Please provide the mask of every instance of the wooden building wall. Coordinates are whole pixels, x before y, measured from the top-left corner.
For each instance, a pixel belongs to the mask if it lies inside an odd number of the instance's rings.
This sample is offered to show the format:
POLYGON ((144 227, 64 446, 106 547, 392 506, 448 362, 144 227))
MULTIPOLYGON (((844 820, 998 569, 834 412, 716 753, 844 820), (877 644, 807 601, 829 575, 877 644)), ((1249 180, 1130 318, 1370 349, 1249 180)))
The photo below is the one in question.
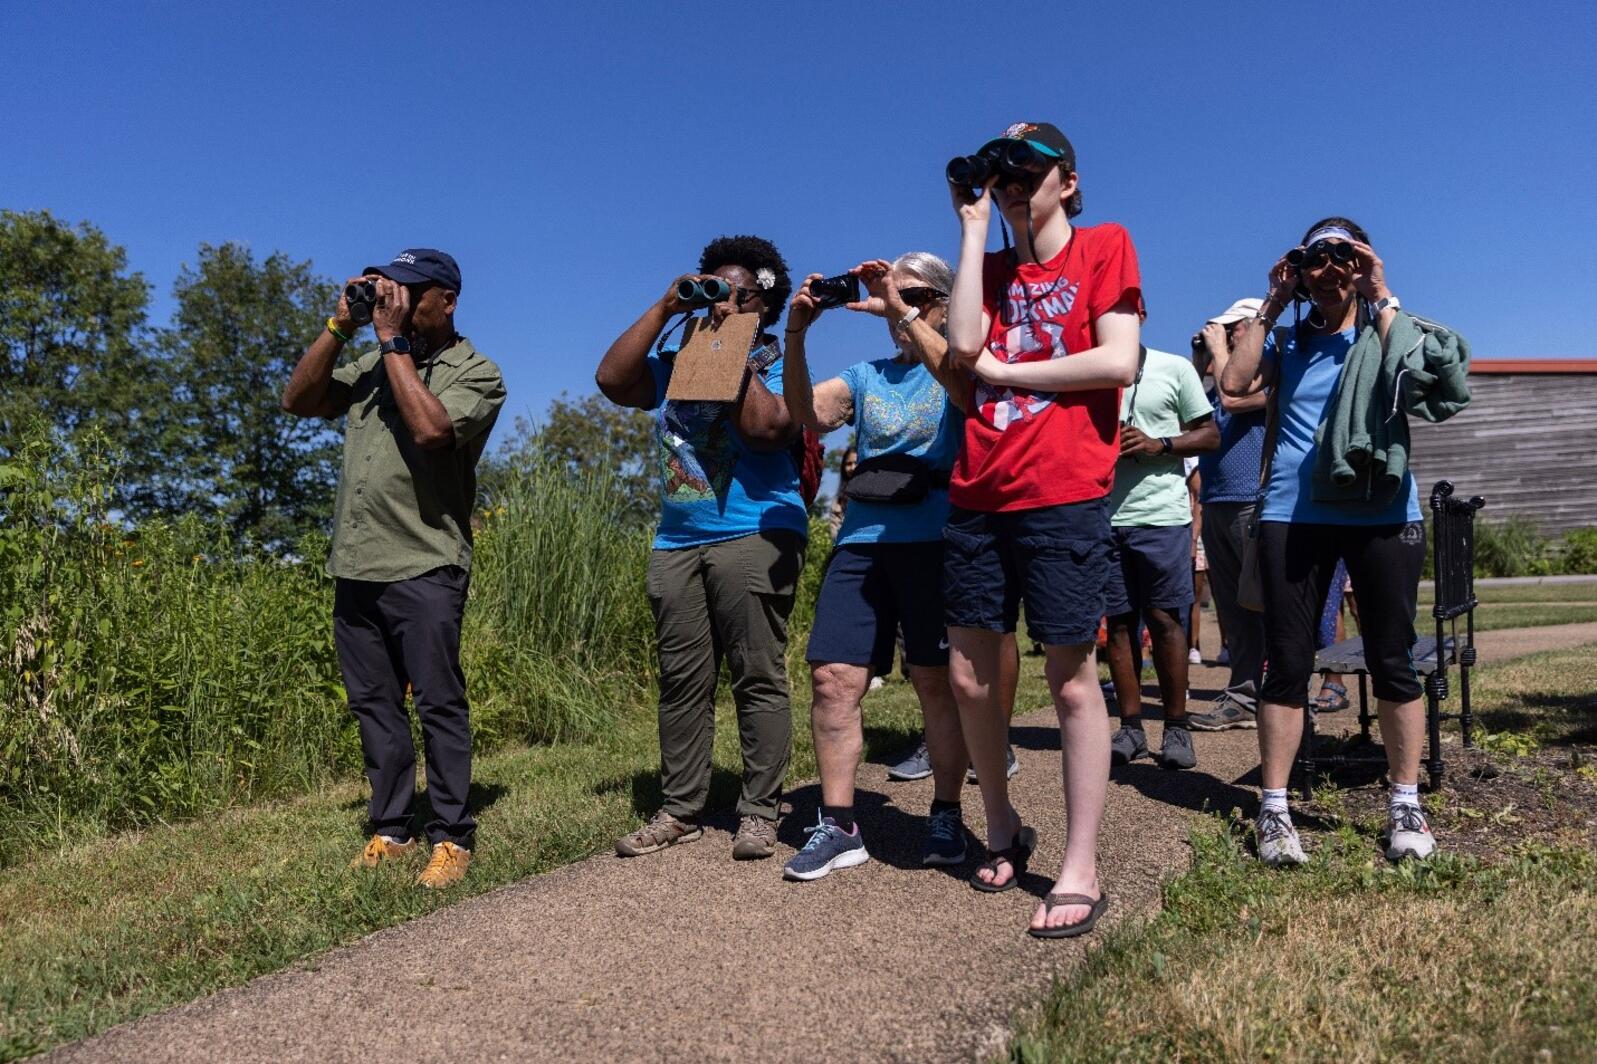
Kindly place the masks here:
POLYGON ((1412 465, 1419 486, 1423 511, 1431 488, 1440 479, 1450 479, 1462 496, 1481 495, 1488 501, 1482 519, 1499 521, 1518 514, 1534 521, 1545 534, 1558 534, 1570 528, 1597 526, 1597 373, 1496 373, 1471 375, 1472 405, 1453 419, 1438 425, 1411 417, 1412 465))

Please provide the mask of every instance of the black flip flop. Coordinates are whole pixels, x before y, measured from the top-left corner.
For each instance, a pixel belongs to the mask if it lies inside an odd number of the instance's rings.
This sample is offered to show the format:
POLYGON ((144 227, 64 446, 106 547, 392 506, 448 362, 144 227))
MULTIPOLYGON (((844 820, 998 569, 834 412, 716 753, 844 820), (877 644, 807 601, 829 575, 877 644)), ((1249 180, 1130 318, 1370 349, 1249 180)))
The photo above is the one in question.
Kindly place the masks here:
POLYGON ((1099 918, 1108 906, 1109 896, 1103 893, 1097 900, 1078 893, 1050 894, 1044 898, 1045 918, 1055 908, 1066 906, 1081 905, 1088 906, 1090 910, 1087 916, 1078 922, 1055 927, 1035 928, 1028 927, 1028 933, 1033 937, 1047 939, 1059 939, 1080 936, 1092 931, 1099 918))
POLYGON ((989 850, 987 858, 970 877, 970 886, 979 891, 989 893, 1000 893, 1017 887, 1021 876, 1027 871, 1030 858, 1036 847, 1036 833, 1031 827, 1022 826, 1016 834, 1010 847, 998 851, 989 850), (995 886, 980 879, 978 872, 985 867, 996 875, 998 864, 1002 861, 1010 862, 1013 870, 1012 875, 1003 885, 995 886))

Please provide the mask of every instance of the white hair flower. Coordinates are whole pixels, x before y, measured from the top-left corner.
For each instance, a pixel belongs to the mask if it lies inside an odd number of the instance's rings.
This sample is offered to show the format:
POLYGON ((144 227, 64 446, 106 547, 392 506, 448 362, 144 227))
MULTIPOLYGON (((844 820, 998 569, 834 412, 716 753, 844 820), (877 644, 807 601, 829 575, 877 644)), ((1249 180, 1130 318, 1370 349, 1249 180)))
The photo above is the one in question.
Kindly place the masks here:
POLYGON ((776 277, 773 270, 767 267, 763 267, 758 269, 755 275, 756 282, 761 289, 770 289, 775 287, 776 281, 776 277))

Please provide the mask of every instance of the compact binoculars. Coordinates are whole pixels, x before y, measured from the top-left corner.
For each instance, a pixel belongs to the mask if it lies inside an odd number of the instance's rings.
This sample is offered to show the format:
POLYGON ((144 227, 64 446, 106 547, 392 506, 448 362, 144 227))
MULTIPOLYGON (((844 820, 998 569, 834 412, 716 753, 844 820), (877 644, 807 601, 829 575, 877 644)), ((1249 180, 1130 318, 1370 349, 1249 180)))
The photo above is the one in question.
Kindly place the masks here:
POLYGON ((1357 258, 1357 250, 1350 242, 1321 240, 1307 247, 1300 247, 1289 250, 1286 255, 1286 262, 1295 269, 1310 268, 1317 268, 1328 259, 1339 264, 1349 264, 1357 258))
POLYGON ((377 290, 374 282, 368 279, 361 279, 347 284, 343 295, 352 321, 359 327, 371 323, 377 298, 377 290))
POLYGON ((691 307, 702 307, 728 299, 731 294, 731 287, 726 281, 719 278, 712 277, 701 279, 683 279, 677 286, 677 299, 691 307))
POLYGON ((817 303, 817 309, 825 309, 860 301, 860 282, 858 276, 850 273, 812 281, 809 288, 817 303))
POLYGON ((947 180, 952 185, 976 192, 995 174, 1003 182, 1018 180, 1029 185, 1057 161, 1039 151, 1029 142, 1022 140, 1003 140, 987 144, 975 155, 956 157, 948 163, 945 171, 947 180))

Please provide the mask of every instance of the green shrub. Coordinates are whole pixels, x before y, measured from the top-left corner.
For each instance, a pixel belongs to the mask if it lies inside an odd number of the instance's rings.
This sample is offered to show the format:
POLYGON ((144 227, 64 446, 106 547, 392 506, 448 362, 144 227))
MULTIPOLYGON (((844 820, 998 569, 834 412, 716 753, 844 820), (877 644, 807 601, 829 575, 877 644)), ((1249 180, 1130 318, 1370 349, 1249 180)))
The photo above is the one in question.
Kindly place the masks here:
POLYGON ((1516 516, 1500 522, 1477 520, 1475 525, 1474 554, 1476 575, 1486 577, 1505 577, 1543 575, 1556 571, 1548 556, 1549 541, 1537 532, 1535 525, 1526 518, 1516 516))
POLYGON ((1561 572, 1572 574, 1597 574, 1597 528, 1582 528, 1568 530, 1564 535, 1561 550, 1559 554, 1559 568, 1561 572))

